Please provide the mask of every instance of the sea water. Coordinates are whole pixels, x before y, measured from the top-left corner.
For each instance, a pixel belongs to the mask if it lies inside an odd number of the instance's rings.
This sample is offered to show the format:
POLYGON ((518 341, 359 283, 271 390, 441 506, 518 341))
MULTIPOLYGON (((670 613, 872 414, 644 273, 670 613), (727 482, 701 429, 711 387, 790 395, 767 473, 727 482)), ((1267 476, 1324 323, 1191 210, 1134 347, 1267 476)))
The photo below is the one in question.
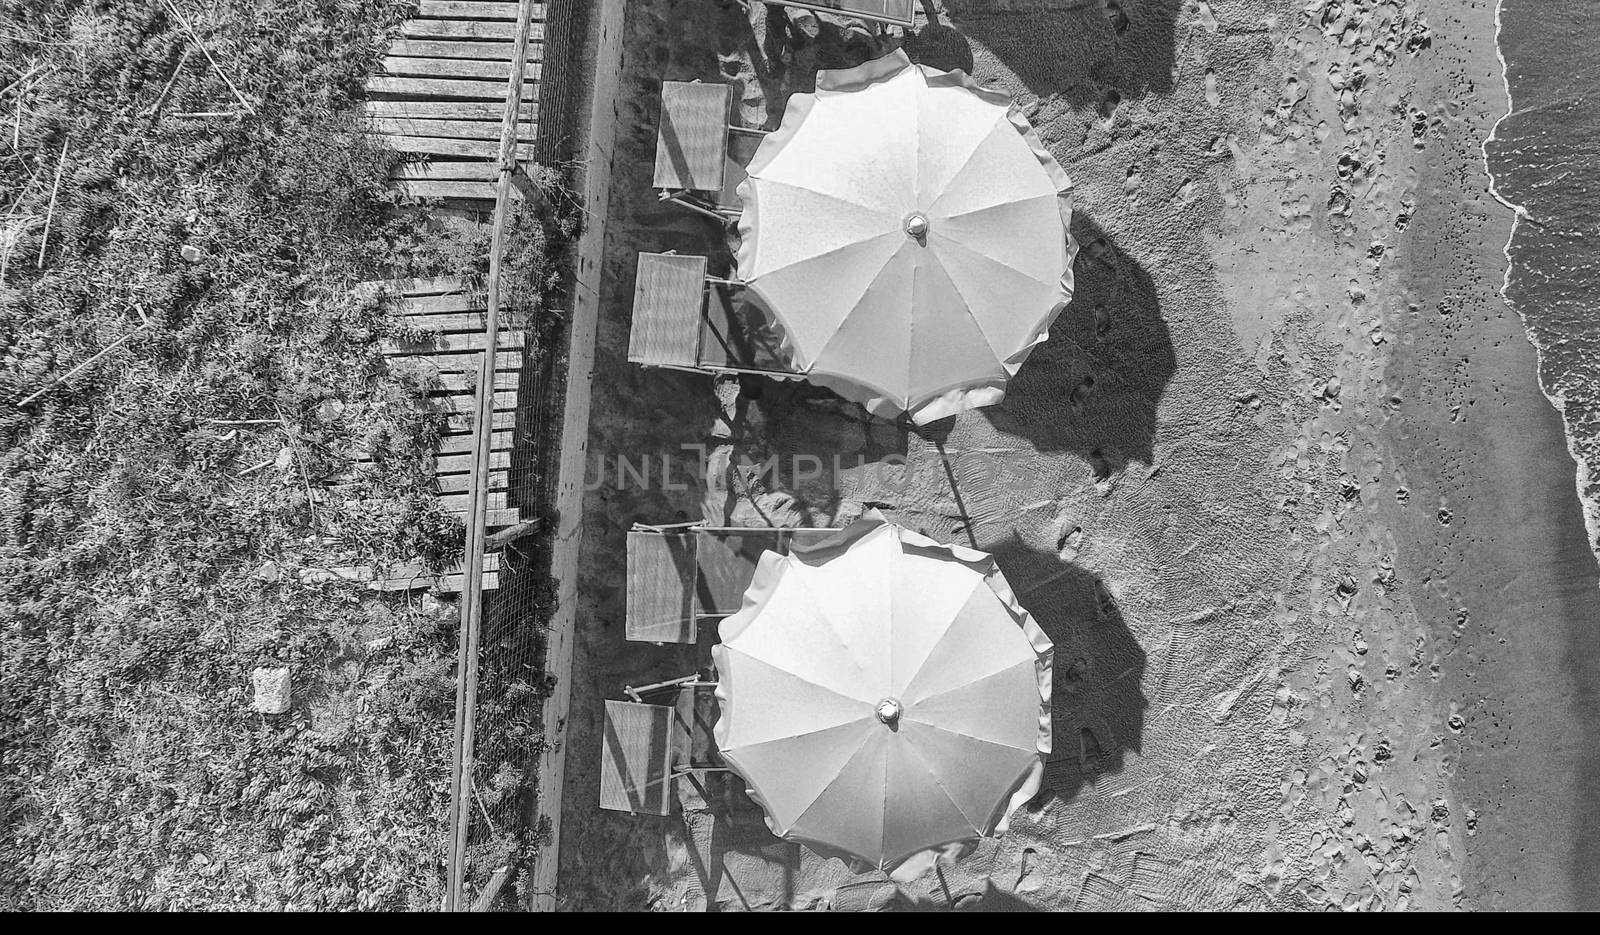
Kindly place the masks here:
POLYGON ((1485 143, 1484 153, 1495 196, 1517 214, 1506 249, 1507 269, 1502 292, 1520 317, 1539 355, 1540 387, 1562 413, 1569 450, 1577 463, 1577 480, 1591 549, 1600 557, 1600 18, 1600 4, 1589 0, 1501 0, 1497 12, 1497 42, 1507 84, 1508 110, 1485 143))

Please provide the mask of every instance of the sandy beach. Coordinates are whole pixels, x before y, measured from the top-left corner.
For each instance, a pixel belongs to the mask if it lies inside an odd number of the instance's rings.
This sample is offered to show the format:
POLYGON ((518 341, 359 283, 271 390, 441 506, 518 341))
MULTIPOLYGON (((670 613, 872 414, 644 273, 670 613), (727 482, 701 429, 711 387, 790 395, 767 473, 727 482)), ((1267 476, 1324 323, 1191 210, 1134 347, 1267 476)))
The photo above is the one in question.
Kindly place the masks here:
POLYGON ((1523 321, 1501 294, 1513 214, 1490 191, 1482 144, 1507 107, 1492 4, 1442 0, 948 0, 926 3, 904 47, 916 62, 962 70, 1011 95, 1075 183, 1076 296, 999 404, 910 432, 807 386, 646 370, 625 360, 638 252, 701 253, 726 274, 731 252, 716 224, 660 201, 649 187, 662 79, 733 82, 738 119, 747 126, 776 127, 789 94, 811 90, 816 68, 856 65, 875 49, 827 17, 810 37, 767 22, 778 13, 692 0, 641 0, 627 5, 591 422, 557 902, 564 909, 906 908, 1061 909, 1594 908, 1599 660, 1594 657, 1600 583, 1561 415, 1547 400, 1523 321), (636 685, 703 667, 707 648, 624 641, 625 532, 633 522, 838 526, 870 506, 931 537, 992 551, 1023 602, 1055 643, 1054 748, 1043 789, 1011 826, 937 879, 897 886, 771 837, 735 777, 680 784, 681 813, 658 819, 597 808, 601 703, 636 685), (762 473, 770 457, 825 468, 762 473), (616 470, 646 456, 650 478, 616 470))

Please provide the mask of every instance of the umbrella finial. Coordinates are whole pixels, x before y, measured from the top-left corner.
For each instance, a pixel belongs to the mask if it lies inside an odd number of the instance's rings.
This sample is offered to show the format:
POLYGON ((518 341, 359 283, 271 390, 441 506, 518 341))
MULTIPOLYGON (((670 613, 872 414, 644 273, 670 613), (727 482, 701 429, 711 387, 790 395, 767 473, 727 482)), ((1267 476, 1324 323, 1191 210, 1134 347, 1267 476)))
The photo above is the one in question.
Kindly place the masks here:
POLYGON ((925 240, 930 228, 930 221, 923 213, 915 212, 906 217, 904 224, 904 229, 907 234, 921 243, 925 240))
POLYGON ((892 698, 886 698, 877 704, 875 712, 879 721, 892 729, 896 728, 903 711, 902 706, 898 699, 892 698))

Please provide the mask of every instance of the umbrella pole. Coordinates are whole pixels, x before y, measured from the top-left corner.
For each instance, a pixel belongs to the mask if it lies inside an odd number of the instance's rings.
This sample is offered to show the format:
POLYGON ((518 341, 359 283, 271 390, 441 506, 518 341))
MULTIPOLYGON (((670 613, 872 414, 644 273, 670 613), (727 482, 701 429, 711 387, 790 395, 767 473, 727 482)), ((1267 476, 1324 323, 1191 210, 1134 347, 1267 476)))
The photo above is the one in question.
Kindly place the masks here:
MULTIPOLYGON (((958 508, 963 521, 962 525, 971 547, 976 550, 979 546, 972 528, 972 522, 957 483, 944 448, 943 442, 937 438, 929 438, 917 430, 919 437, 932 441, 940 456, 941 462, 958 508)), ((916 430, 914 422, 912 430, 916 430)))

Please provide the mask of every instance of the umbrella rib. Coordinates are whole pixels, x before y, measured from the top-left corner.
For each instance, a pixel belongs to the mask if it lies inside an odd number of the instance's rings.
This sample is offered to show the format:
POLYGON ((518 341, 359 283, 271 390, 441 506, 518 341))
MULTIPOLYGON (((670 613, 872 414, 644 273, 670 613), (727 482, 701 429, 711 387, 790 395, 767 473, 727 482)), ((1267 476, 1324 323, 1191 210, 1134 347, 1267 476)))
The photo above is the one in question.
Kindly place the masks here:
MULTIPOLYGON (((931 214, 937 214, 937 205, 952 189, 955 183, 966 170, 971 166, 974 155, 994 134, 995 126, 1003 121, 1009 124, 1008 108, 1000 108, 995 120, 976 141, 971 148, 961 156, 960 167, 946 181, 940 192, 931 199, 926 210, 931 214)), ((921 195, 921 160, 918 160, 918 175, 916 192, 921 195)))
POLYGON ((939 239, 943 243, 953 246, 972 256, 1021 276, 1031 281, 1043 283, 1045 281, 1038 278, 1036 274, 1025 271, 1009 263, 986 254, 962 243, 959 239, 942 234, 939 239))
POLYGON ((1053 202, 1061 200, 1062 194, 1058 192, 1041 192, 1023 197, 1007 200, 997 201, 953 214, 941 215, 940 220, 945 222, 968 218, 981 213, 1007 207, 1048 199, 1053 202))
MULTIPOLYGON (((936 251, 930 251, 933 262, 938 265, 941 272, 960 298, 962 310, 972 323, 974 328, 983 336, 984 342, 999 369, 1005 371, 1004 359, 995 347, 991 338, 972 310, 972 302, 938 256, 936 251)), ((949 237, 940 237, 941 241, 960 247, 961 245, 949 237)))
POLYGON ((914 756, 921 765, 924 771, 947 799, 963 817, 976 835, 981 836, 984 832, 951 793, 937 773, 923 756, 915 744, 907 743, 902 745, 914 756))
POLYGON ((853 240, 849 243, 843 243, 824 251, 795 259, 788 259, 780 266, 775 266, 753 275, 745 282, 753 284, 767 275, 773 275, 804 263, 813 263, 819 259, 826 259, 838 253, 858 247, 862 247, 877 240, 883 240, 891 234, 899 234, 899 228, 892 231, 886 231, 863 240, 853 240))
MULTIPOLYGON (((809 581, 802 575, 793 576, 797 584, 806 591, 817 618, 823 621, 836 638, 840 646, 845 648, 850 659, 864 682, 869 670, 864 664, 857 647, 853 646, 835 622, 824 609, 809 581)), ((849 699, 851 696, 836 692, 849 699)))
MULTIPOLYGON (((1019 659, 989 671, 974 675, 957 684, 942 688, 930 695, 906 696, 901 699, 907 703, 926 704, 953 692, 967 688, 981 681, 998 676, 1020 666, 1027 665, 1036 667, 1038 663, 1037 657, 1030 659, 1019 659)), ((908 684, 907 691, 912 687, 908 684)))
MULTIPOLYGON (((862 753, 873 739, 870 732, 843 762, 837 773, 816 794, 799 813, 789 827, 793 828, 805 821, 806 817, 816 805, 818 801, 828 793, 841 779, 849 767, 862 753)), ((887 781, 883 783, 884 802, 887 803, 887 781)), ((882 821, 887 817, 887 810, 880 813, 882 821)), ((881 852, 881 837, 880 839, 880 854, 881 852)))
MULTIPOLYGON (((938 634, 926 654, 919 661, 917 671, 910 673, 902 684, 898 678, 894 678, 895 691, 903 693, 910 685, 923 665, 930 659, 942 641, 947 637, 950 630, 979 587, 987 587, 987 580, 980 577, 975 580, 972 589, 962 596, 960 602, 950 602, 954 609, 943 621, 943 626, 938 629, 938 634)), ((895 619, 891 607, 891 620, 895 619)), ((891 664, 891 677, 895 670, 891 664)))
MULTIPOLYGON (((877 218, 883 218, 886 228, 883 233, 899 232, 900 220, 892 217, 882 209, 869 206, 833 193, 819 190, 776 179, 758 179, 766 185, 781 187, 832 201, 869 214, 877 218)), ((851 242, 834 249, 840 249, 880 237, 883 234, 874 234, 864 240, 851 242)), ((823 256, 835 251, 831 250, 823 253, 801 258, 791 262, 803 262, 818 256, 823 256)), ((760 189, 757 188, 754 196, 758 206, 760 201, 760 189)), ((787 262, 785 266, 793 264, 787 262)))
MULTIPOLYGON (((752 769, 749 763, 749 754, 771 744, 786 743, 816 734, 858 726, 866 717, 789 737, 772 739, 755 744, 731 747, 722 755, 737 768, 744 780, 770 801, 768 789, 762 787, 772 780, 771 775, 761 775, 761 771, 752 769)), ((798 824, 816 802, 839 778, 838 773, 806 798, 805 804, 797 809, 794 819, 788 823, 788 829, 798 824)), ((863 737, 840 763, 839 773, 850 763, 870 739, 870 733, 863 737)))
MULTIPOLYGON (((869 387, 880 390, 887 396, 899 400, 903 398, 903 394, 869 382, 859 375, 823 369, 823 373, 831 373, 869 387)), ((903 244, 886 258, 870 279, 868 289, 875 285, 887 267, 905 248, 903 244)), ((823 358, 829 349, 842 333, 842 327, 834 333, 813 358, 812 370, 816 370, 815 363, 823 358)), ((859 302, 840 318, 841 324, 855 313, 860 304, 859 302)), ((915 327, 915 317, 912 315, 912 327, 915 327)))
MULTIPOLYGON (((741 656, 753 663, 774 670, 803 683, 810 687, 853 705, 867 705, 872 703, 844 693, 747 651, 729 648, 731 669, 737 662, 737 657, 741 656)), ((775 741, 797 739, 820 731, 829 730, 848 724, 854 723, 861 718, 856 718, 812 728, 798 733, 786 734, 765 738, 755 741, 741 740, 735 745, 739 748, 748 748, 775 741)), ((730 733, 730 749, 734 749, 733 738, 730 733)))

